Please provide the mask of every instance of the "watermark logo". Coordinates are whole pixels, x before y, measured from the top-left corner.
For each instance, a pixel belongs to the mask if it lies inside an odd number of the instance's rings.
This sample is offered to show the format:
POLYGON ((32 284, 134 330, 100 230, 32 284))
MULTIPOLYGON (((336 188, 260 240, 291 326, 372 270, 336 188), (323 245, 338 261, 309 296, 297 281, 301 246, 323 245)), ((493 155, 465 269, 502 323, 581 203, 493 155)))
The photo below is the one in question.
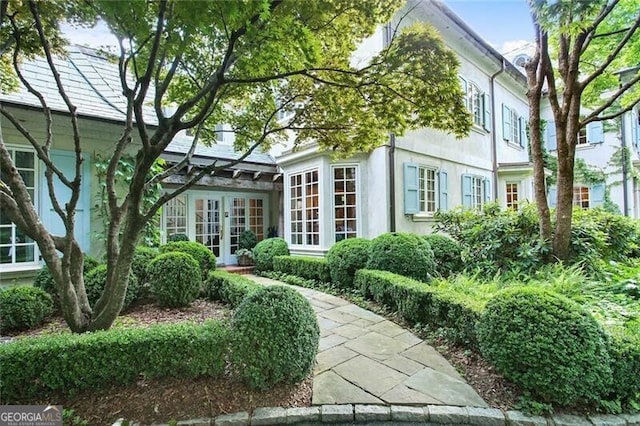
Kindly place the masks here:
POLYGON ((62 426, 62 415, 63 409, 61 405, 0 405, 0 426, 62 426))

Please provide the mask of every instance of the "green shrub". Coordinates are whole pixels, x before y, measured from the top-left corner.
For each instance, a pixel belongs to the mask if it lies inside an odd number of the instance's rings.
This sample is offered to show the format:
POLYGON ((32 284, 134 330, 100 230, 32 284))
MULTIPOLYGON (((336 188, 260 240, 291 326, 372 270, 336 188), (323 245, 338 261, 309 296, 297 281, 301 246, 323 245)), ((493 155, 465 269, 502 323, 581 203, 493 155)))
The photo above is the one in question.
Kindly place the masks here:
POLYGON ((329 268, 326 259, 317 257, 295 256, 276 256, 273 261, 273 267, 274 271, 297 276, 307 279, 314 280, 320 282, 330 282, 331 278, 330 277, 329 268))
POLYGON ((609 400, 618 400, 627 403, 637 399, 640 394, 640 333, 635 332, 629 333, 616 332, 610 337, 609 344, 609 352, 611 356, 613 381, 610 393, 607 398, 609 400))
POLYGON ((167 252, 156 257, 150 264, 147 270, 148 276, 150 283, 150 291, 157 299, 160 306, 169 307, 180 307, 187 306, 196 299, 202 286, 201 272, 197 262, 190 254, 181 252, 167 252))
POLYGON ((132 272, 136 277, 141 288, 148 283, 147 274, 147 268, 150 263, 159 253, 159 249, 143 246, 136 246, 132 262, 132 272))
POLYGON ((189 239, 187 235, 183 233, 174 233, 176 234, 172 234, 167 237, 167 243, 172 242, 185 241, 189 241, 189 239))
POLYGON ((367 269, 380 270, 384 270, 412 278, 421 281, 428 282, 435 271, 434 255, 429 245, 424 239, 412 234, 402 233, 387 233, 379 236, 372 240, 370 244, 367 269))
POLYGON ((275 238, 270 238, 260 241, 254 248, 254 258, 256 271, 269 271, 273 270, 273 259, 277 256, 289 256, 289 251, 288 246, 285 240, 276 236, 275 238))
POLYGON ((211 300, 219 300, 229 305, 234 308, 238 306, 245 297, 253 293, 263 287, 255 282, 240 275, 231 273, 221 270, 217 270, 209 273, 208 278, 204 286, 204 296, 211 300))
POLYGON ((71 395, 79 391, 126 385, 143 378, 173 377, 190 378, 201 376, 221 377, 225 368, 225 354, 228 347, 229 330, 225 323, 217 321, 210 321, 199 325, 188 323, 155 326, 148 328, 125 328, 82 334, 61 334, 20 339, 0 346, 0 364, 5 372, 10 370, 12 374, 4 374, 0 386, 1 404, 38 400, 46 400, 48 396, 64 394, 71 395))
POLYGON ((379 271, 363 269, 356 272, 355 284, 360 290, 364 297, 372 299, 398 312, 404 319, 413 324, 429 325, 434 328, 442 329, 453 342, 465 344, 471 347, 476 346, 476 339, 475 328, 484 304, 473 299, 474 297, 441 288, 434 288, 425 283, 386 271, 379 271))
POLYGON ((53 304, 51 296, 42 289, 34 287, 21 286, 19 287, 13 287, 0 292, 0 330, 21 330, 33 328, 43 323, 45 319, 53 313, 53 304))
POLYGON ((182 252, 191 255, 197 262, 201 271, 201 278, 202 280, 206 279, 208 272, 215 269, 216 263, 216 258, 211 250, 199 242, 181 241, 167 243, 160 247, 160 253, 175 252, 182 252))
POLYGON ((456 241, 444 235, 438 234, 430 234, 423 237, 429 244, 434 254, 434 258, 436 266, 436 270, 441 276, 446 277, 462 271, 463 267, 461 255, 461 247, 456 241))
POLYGON ((349 238, 340 241, 333 245, 328 252, 326 257, 330 271, 331 281, 339 287, 348 288, 352 287, 355 274, 357 270, 365 268, 368 261, 368 253, 370 241, 363 238, 349 238))
MULTIPOLYGON (((92 269, 85 277, 85 288, 90 305, 94 306, 103 293, 106 285, 107 277, 107 265, 103 264, 92 269)), ((140 288, 137 277, 131 272, 129 275, 129 280, 122 309, 126 309, 132 305, 138 298, 140 288)))
MULTIPOLYGON (((51 295, 54 305, 54 309, 60 309, 60 301, 56 285, 52 275, 45 264, 36 275, 33 286, 42 289, 46 292, 51 295)), ((86 278, 87 273, 100 264, 95 258, 86 255, 84 257, 83 270, 83 274, 86 278)))
POLYGON ((604 331, 590 314, 566 297, 538 288, 522 287, 504 290, 489 301, 478 325, 478 341, 484 357, 495 365, 498 372, 535 397, 547 402, 569 405, 579 403, 596 403, 611 389, 612 375, 604 331))
POLYGON ((257 245, 258 241, 256 234, 252 230, 246 229, 239 235, 238 240, 238 249, 244 249, 251 250, 257 245))
POLYGON ((319 330, 315 314, 309 302, 301 295, 291 288, 280 286, 263 287, 245 299, 237 309, 232 321, 233 338, 231 348, 231 361, 234 369, 241 378, 253 388, 266 389, 280 383, 295 383, 306 377, 312 370, 318 346, 319 330))

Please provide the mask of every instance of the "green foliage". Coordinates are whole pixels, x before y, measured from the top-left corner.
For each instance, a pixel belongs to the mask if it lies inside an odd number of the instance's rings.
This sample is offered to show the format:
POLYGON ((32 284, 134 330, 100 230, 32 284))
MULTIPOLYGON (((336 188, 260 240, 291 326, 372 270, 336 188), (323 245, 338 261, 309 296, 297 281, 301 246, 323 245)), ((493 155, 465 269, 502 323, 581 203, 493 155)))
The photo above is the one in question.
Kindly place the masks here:
POLYGON ((534 205, 526 205, 517 211, 510 209, 501 212, 497 204, 488 204, 482 211, 456 210, 436 213, 437 224, 435 229, 444 231, 453 237, 460 245, 462 249, 461 254, 462 262, 466 271, 472 271, 477 270, 486 275, 493 275, 497 273, 516 270, 528 273, 541 267, 550 251, 550 245, 540 239, 538 214, 534 205))
POLYGON ((239 235, 238 240, 238 249, 242 249, 251 250, 255 247, 258 242, 257 236, 252 230, 246 229, 239 235))
POLYGON ((635 400, 640 400, 640 376, 638 373, 640 370, 640 320, 638 320, 637 330, 624 332, 617 330, 611 336, 609 342, 609 352, 611 356, 611 363, 613 383, 607 396, 609 400, 616 400, 628 404, 635 400))
MULTIPOLYGON (((60 308, 60 300, 55 282, 51 273, 45 264, 36 275, 34 281, 33 286, 42 289, 46 292, 51 295, 54 305, 54 309, 59 310, 60 308)), ((98 260, 90 256, 84 255, 83 272, 84 277, 86 278, 88 272, 100 264, 98 260)))
POLYGON ((608 212, 602 209, 575 209, 573 213, 573 223, 571 249, 572 253, 572 259, 588 262, 597 259, 620 261, 630 257, 637 257, 640 253, 640 223, 632 218, 608 212), (584 256, 584 252, 592 253, 592 257, 584 256))
POLYGON ((413 324, 421 324, 444 330, 447 336, 455 343, 463 343, 473 347, 476 343, 475 328, 484 304, 468 296, 446 288, 435 288, 424 283, 386 271, 379 271, 363 269, 356 272, 355 283, 365 298, 369 298, 398 312, 404 319, 413 324))
POLYGON ((132 272, 136 277, 141 288, 145 286, 148 282, 147 275, 147 268, 151 261, 159 254, 159 250, 155 248, 143 246, 137 246, 135 250, 132 263, 132 272))
POLYGON ((45 399, 49 396, 64 394, 71 395, 79 391, 127 385, 143 378, 177 377, 182 379, 202 376, 219 377, 223 375, 225 367, 225 355, 228 345, 229 331, 225 322, 209 321, 200 325, 185 323, 153 326, 149 328, 128 328, 82 334, 62 334, 20 339, 11 343, 0 345, 0 366, 13 373, 3 375, 0 391, 3 404, 45 399))
POLYGON ((307 279, 322 282, 330 282, 331 280, 328 263, 326 259, 317 257, 295 256, 276 256, 273 260, 273 267, 274 271, 297 276, 307 279))
MULTIPOLYGON (((85 288, 90 305, 94 306, 103 293, 107 282, 107 265, 103 264, 94 268, 86 275, 85 282, 85 288)), ((140 291, 140 286, 136 276, 132 270, 129 275, 127 287, 122 309, 126 309, 132 305, 138 298, 140 291)))
POLYGON ((43 290, 35 287, 20 286, 10 288, 0 292, 0 331, 31 329, 43 323, 47 317, 53 313, 53 304, 51 296, 43 290))
POLYGON ((201 271, 202 279, 205 279, 209 271, 215 269, 216 263, 216 258, 211 250, 199 242, 181 241, 177 241, 168 243, 160 247, 160 253, 165 253, 173 251, 186 253, 192 256, 198 263, 201 271))
POLYGON ((430 234, 423 237, 429 244, 434 254, 434 258, 436 266, 436 272, 442 276, 446 277, 462 271, 463 267, 461 256, 462 249, 456 241, 444 235, 438 234, 430 234))
POLYGON ((349 238, 340 241, 333 245, 329 250, 326 257, 328 264, 332 282, 339 287, 348 288, 352 287, 355 274, 357 270, 365 268, 367 264, 368 260, 370 241, 363 238, 349 238))
POLYGON ((188 306, 195 300, 199 293, 202 286, 202 281, 200 269, 196 260, 188 253, 173 251, 169 251, 158 256, 152 261, 147 269, 148 278, 150 283, 150 291, 157 299, 160 305, 166 307, 179 307, 188 306))
POLYGON ((260 241, 254 248, 253 255, 254 253, 255 268, 257 272, 266 271, 270 271, 274 269, 273 261, 276 256, 289 256, 289 251, 288 246, 285 240, 276 236, 275 238, 270 238, 260 241))
POLYGON ((280 286, 263 287, 244 299, 236 311, 232 321, 233 338, 230 357, 236 373, 252 388, 267 389, 281 383, 295 383, 306 377, 311 371, 314 364, 319 338, 319 329, 314 312, 309 302, 299 293, 291 288, 280 286))
POLYGON ((379 236, 372 240, 369 247, 367 269, 383 270, 406 276, 421 281, 428 282, 435 272, 436 268, 433 251, 429 245, 424 239, 412 234, 402 233, 387 233, 379 236))
POLYGON ((262 287, 255 282, 240 275, 220 270, 209 272, 209 275, 204 287, 204 296, 211 300, 218 300, 228 304, 233 308, 238 307, 244 298, 253 293, 262 287))
POLYGON ((484 357, 495 365, 498 372, 536 398, 546 402, 568 405, 580 403, 596 403, 611 389, 612 375, 605 333, 592 316, 577 304, 564 297, 545 290, 534 288, 516 288, 504 290, 489 301, 477 327, 479 345, 484 357))
POLYGON ((88 422, 77 415, 73 409, 63 409, 62 418, 62 424, 70 426, 91 426, 88 422))
POLYGON ((167 242, 187 241, 189 241, 189 237, 186 234, 182 233, 174 233, 176 234, 172 234, 167 237, 167 242))

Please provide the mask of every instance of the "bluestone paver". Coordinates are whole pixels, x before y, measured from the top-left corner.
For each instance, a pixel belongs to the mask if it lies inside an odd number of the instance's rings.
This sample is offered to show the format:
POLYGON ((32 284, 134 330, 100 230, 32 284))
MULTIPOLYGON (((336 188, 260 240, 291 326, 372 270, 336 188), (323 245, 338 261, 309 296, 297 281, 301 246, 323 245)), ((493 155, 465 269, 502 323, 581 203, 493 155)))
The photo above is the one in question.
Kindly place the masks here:
POLYGON ((360 355, 335 367, 333 370, 342 377, 373 395, 379 397, 408 378, 408 376, 369 358, 360 355))
POLYGON ((320 352, 321 352, 334 347, 348 341, 348 339, 339 335, 335 334, 331 334, 327 336, 320 338, 318 348, 320 352))
POLYGON ((353 322, 358 319, 358 318, 348 313, 340 311, 336 308, 332 309, 319 312, 317 316, 329 319, 341 325, 348 324, 353 322))
POLYGON ((404 357, 400 355, 395 355, 390 358, 386 360, 381 361, 382 363, 403 373, 409 375, 413 375, 426 367, 424 365, 410 359, 404 357))
POLYGON ((354 339, 370 332, 366 329, 352 324, 346 324, 335 328, 331 331, 334 333, 349 339, 354 339))
POLYGON ((427 368, 415 374, 403 383, 410 388, 430 396, 446 405, 487 407, 487 405, 471 386, 464 382, 455 379, 447 375, 429 368, 427 368))
POLYGON ((408 345, 378 333, 374 332, 371 332, 345 343, 346 347, 370 358, 377 360, 385 360, 407 349, 408 345))
POLYGON ((433 404, 442 404, 442 402, 421 392, 416 391, 409 388, 403 384, 399 384, 382 395, 380 398, 390 404, 414 404, 418 405, 433 404))
POLYGON ((333 371, 329 370, 314 376, 313 382, 312 405, 333 404, 347 404, 351 403, 374 404, 381 404, 383 401, 368 393, 361 388, 349 382, 333 371))
POLYGON ((384 320, 370 327, 369 326, 369 330, 374 331, 383 335, 393 338, 402 334, 405 332, 405 329, 390 321, 384 320))
POLYGON ((317 374, 330 369, 358 355, 359 354, 343 346, 338 346, 319 352, 316 358, 316 365, 314 371, 317 374))
POLYGON ((402 356, 411 359, 440 372, 448 375, 457 380, 464 381, 457 371, 444 357, 431 346, 423 342, 413 346, 401 353, 402 356))

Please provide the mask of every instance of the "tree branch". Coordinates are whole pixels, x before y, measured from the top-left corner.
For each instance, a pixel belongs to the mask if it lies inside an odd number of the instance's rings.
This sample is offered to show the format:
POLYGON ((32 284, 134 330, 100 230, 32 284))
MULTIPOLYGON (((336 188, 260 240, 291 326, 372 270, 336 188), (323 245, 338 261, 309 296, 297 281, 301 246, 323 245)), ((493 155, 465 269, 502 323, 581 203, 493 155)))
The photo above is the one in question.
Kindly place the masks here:
MULTIPOLYGON (((608 108, 612 106, 620 97, 624 95, 626 91, 639 82, 640 82, 640 72, 636 76, 620 86, 617 91, 610 96, 605 102, 600 105, 584 118, 581 122, 581 127, 593 121, 600 121, 605 118, 598 118, 598 116, 608 108)), ((613 116, 609 115, 607 117, 615 118, 623 113, 623 112, 619 114, 613 113, 613 116)), ((631 102, 631 106, 625 112, 631 109, 636 104, 631 102)))

